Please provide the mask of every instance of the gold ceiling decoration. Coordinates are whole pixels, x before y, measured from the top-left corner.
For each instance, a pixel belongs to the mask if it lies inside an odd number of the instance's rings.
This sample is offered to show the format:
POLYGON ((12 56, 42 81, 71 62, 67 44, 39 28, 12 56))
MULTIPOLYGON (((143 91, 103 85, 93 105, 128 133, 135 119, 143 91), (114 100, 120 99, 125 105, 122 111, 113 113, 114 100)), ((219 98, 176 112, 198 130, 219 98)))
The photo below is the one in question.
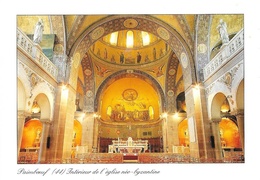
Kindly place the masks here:
POLYGON ((85 71, 84 69, 84 73, 86 76, 90 76, 92 73, 92 71, 90 69, 86 69, 85 71))
POLYGON ((103 35, 105 30, 104 29, 103 27, 99 27, 97 28, 92 32, 91 36, 93 40, 96 40, 100 38, 101 36, 102 38, 102 34, 103 35))
POLYGON ((181 54, 181 61, 184 68, 187 68, 188 64, 188 60, 186 55, 183 51, 181 54))
POLYGON ((157 30, 158 35, 163 39, 167 41, 168 39, 169 41, 170 36, 167 30, 162 27, 159 27, 157 30))
POLYGON ((129 101, 133 101, 137 99, 138 95, 137 91, 134 89, 128 89, 124 90, 124 91, 122 95, 125 100, 129 101))
POLYGON ((123 24, 125 24, 123 25, 127 28, 131 28, 131 29, 136 27, 138 24, 138 22, 134 19, 126 19, 123 24))

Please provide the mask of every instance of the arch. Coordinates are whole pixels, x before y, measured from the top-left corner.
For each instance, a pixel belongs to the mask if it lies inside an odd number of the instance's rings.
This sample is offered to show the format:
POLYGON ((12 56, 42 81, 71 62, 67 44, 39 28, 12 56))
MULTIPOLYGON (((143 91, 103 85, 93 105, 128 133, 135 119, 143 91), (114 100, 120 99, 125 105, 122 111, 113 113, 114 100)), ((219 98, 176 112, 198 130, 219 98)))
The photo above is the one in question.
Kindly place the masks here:
POLYGON ((73 142, 72 146, 74 146, 72 147, 79 146, 81 145, 82 133, 82 124, 76 119, 74 120, 73 133, 73 140, 72 144, 73 142))
POLYGON ((230 147, 241 148, 240 139, 237 123, 228 118, 223 118, 219 124, 220 132, 221 143, 222 147, 225 146, 230 147))
POLYGON ((17 110, 25 110, 26 108, 26 95, 25 88, 21 81, 18 79, 17 84, 17 98, 18 102, 17 106, 17 110))
POLYGON ((220 119, 222 118, 221 111, 221 107, 223 103, 226 99, 226 96, 222 93, 217 93, 212 100, 211 107, 211 119, 220 119))
POLYGON ((143 72, 139 70, 131 70, 131 73, 128 72, 128 70, 123 70, 115 73, 106 78, 106 80, 104 80, 100 86, 97 91, 95 100, 94 105, 95 109, 94 107, 95 112, 97 112, 101 101, 102 92, 106 89, 108 85, 113 82, 113 79, 123 78, 129 76, 134 76, 150 82, 152 81, 152 83, 150 83, 153 87, 158 93, 160 98, 161 108, 161 112, 164 112, 165 110, 166 105, 165 101, 165 96, 162 88, 158 82, 152 77, 150 75, 143 72))
POLYGON ((41 113, 40 119, 43 120, 50 120, 51 118, 50 113, 51 115, 51 106, 50 102, 48 98, 44 93, 41 93, 37 95, 34 100, 36 101, 40 108, 40 115, 41 113))
MULTIPOLYGON (((32 95, 32 100, 31 102, 33 102, 35 100, 36 100, 41 109, 41 118, 39 119, 46 119, 51 120, 52 118, 51 119, 53 112, 54 100, 55 100, 54 96, 51 90, 47 84, 43 82, 38 84, 37 84, 33 90, 32 91, 33 97, 32 95)), ((31 109, 32 103, 29 108, 30 109, 31 109)))
MULTIPOLYGON (((91 45, 100 38, 110 33, 120 30, 125 30, 129 28, 123 23, 130 19, 134 19, 137 23, 136 27, 132 27, 132 29, 141 30, 151 33, 161 38, 169 45, 176 55, 181 62, 184 75, 184 82, 185 88, 187 88, 196 81, 196 77, 194 67, 194 63, 192 58, 192 54, 189 47, 185 41, 177 31, 166 23, 154 17, 148 15, 142 16, 134 15, 128 16, 130 15, 119 16, 109 16, 99 21, 99 23, 94 24, 90 27, 85 30, 72 47, 68 54, 71 57, 73 57, 73 54, 77 52, 77 50, 80 55, 80 57, 84 57, 84 55, 91 45)), ((75 80, 71 79, 68 81, 72 82, 75 80)), ((70 66, 74 68, 74 65, 70 66)), ((76 78, 71 76, 70 78, 76 78)))
POLYGON ((186 119, 182 120, 178 125, 178 131, 179 145, 182 146, 187 146, 185 147, 189 146, 189 135, 188 124, 188 120, 186 119))
POLYGON ((244 109, 244 78, 239 84, 238 88, 237 89, 236 95, 237 109, 244 109))
POLYGON ((18 68, 19 70, 17 76, 18 81, 20 81, 24 88, 25 97, 27 98, 31 96, 31 84, 29 80, 28 76, 24 68, 24 66, 20 61, 19 64, 19 68, 18 68))
POLYGON ((182 92, 178 94, 176 100, 177 112, 182 112, 180 113, 186 112, 186 105, 185 96, 185 92, 182 92))
POLYGON ((42 123, 38 120, 40 119, 32 119, 28 121, 27 121, 24 126, 23 132, 21 145, 20 149, 22 149, 30 147, 39 147, 40 145, 40 139, 42 128, 42 123))

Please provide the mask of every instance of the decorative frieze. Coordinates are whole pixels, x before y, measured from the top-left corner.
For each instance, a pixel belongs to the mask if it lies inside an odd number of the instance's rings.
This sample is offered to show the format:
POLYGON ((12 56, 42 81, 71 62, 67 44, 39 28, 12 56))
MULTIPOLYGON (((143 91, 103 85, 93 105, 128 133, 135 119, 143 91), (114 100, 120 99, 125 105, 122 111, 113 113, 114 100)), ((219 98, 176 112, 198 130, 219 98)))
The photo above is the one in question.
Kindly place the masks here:
POLYGON ((56 94, 55 87, 50 84, 36 73, 27 66, 20 61, 19 62, 20 67, 24 69, 24 72, 26 72, 26 74, 31 86, 30 89, 31 93, 32 91, 37 84, 43 83, 48 84, 46 85, 50 88, 50 92, 54 95, 52 96, 55 97, 55 92, 56 94))
POLYGON ((216 83, 221 83, 225 85, 231 92, 232 88, 232 83, 234 80, 238 70, 239 70, 239 69, 243 64, 243 62, 242 62, 238 64, 234 67, 228 71, 223 75, 219 77, 216 81, 212 82, 210 85, 205 88, 205 91, 207 95, 211 94, 212 93, 212 89, 215 87, 216 83))

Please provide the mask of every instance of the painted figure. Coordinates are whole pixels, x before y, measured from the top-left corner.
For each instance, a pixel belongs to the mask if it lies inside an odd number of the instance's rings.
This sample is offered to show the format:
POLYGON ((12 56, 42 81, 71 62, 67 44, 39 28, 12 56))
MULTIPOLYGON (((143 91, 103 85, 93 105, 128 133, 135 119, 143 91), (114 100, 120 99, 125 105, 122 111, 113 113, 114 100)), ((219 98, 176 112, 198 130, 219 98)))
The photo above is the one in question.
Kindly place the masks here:
POLYGON ((138 52, 137 57, 137 63, 140 63, 141 61, 141 56, 140 52, 138 52))

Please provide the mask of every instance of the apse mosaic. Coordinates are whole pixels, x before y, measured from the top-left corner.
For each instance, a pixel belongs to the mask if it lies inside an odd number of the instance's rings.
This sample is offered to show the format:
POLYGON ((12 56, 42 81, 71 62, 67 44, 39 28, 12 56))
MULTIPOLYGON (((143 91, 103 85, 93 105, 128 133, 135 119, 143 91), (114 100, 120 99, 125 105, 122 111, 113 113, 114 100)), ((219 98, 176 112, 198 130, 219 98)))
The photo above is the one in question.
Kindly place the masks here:
POLYGON ((128 88, 124 90, 121 97, 114 101, 118 102, 117 103, 113 105, 109 105, 107 108, 107 114, 112 121, 124 122, 129 121, 134 121, 138 122, 143 121, 148 121, 154 119, 154 109, 150 104, 149 106, 148 100, 144 99, 143 97, 139 97, 137 90, 128 88))

